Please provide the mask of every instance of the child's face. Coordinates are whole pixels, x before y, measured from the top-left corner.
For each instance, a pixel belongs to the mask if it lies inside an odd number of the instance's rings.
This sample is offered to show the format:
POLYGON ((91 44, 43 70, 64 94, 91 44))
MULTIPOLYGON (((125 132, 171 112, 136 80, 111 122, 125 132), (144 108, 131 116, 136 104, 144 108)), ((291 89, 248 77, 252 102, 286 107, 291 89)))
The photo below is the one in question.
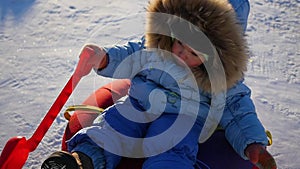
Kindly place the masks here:
POLYGON ((181 61, 185 62, 185 64, 191 68, 199 66, 203 63, 204 59, 204 57, 199 54, 198 54, 191 48, 187 45, 177 40, 175 40, 172 46, 172 53, 173 53, 177 56, 178 56, 181 61))

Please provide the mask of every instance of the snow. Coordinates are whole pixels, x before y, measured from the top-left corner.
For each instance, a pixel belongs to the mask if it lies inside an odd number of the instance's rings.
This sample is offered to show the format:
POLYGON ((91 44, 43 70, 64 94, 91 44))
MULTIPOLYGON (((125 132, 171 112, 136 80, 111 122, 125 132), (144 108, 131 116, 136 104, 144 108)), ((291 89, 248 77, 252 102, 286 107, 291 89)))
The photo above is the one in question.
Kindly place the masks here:
MULTIPOLYGON (((0 0, 0 120, 0 151, 2 151, 8 138, 20 135, 29 139, 54 101, 72 73, 78 60, 78 55, 84 43, 97 43, 99 46, 121 44, 129 40, 140 37, 143 33, 145 7, 148 0, 113 0, 66 1, 62 0, 45 1, 37 0, 0 0)), ((247 32, 247 37, 251 53, 250 61, 246 78, 246 82, 252 90, 252 97, 255 103, 260 118, 266 128, 272 132, 274 144, 269 149, 274 156, 280 169, 300 169, 300 87, 300 53, 299 49, 300 29, 300 0, 251 0, 251 10, 247 32)), ((36 150, 30 154, 24 168, 39 168, 43 160, 52 152, 60 148, 61 139, 66 123, 64 116, 60 114, 36 150)), ((66 105, 79 104, 93 91, 110 80, 91 73, 81 81, 78 87, 74 92, 66 105)))

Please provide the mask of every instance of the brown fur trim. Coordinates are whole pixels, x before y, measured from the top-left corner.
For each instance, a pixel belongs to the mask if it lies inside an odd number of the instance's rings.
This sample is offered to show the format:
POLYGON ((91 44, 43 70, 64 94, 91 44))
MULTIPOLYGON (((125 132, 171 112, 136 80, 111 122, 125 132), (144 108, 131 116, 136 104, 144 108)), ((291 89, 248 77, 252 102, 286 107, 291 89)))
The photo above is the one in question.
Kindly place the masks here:
MULTIPOLYGON (((223 66, 225 72, 227 88, 231 87, 239 81, 243 76, 247 68, 248 53, 245 39, 244 38, 241 26, 237 21, 235 12, 227 0, 150 0, 147 10, 149 12, 153 12, 164 13, 180 17, 188 21, 200 29, 208 38, 214 46, 220 58, 222 65, 216 65, 217 62, 214 60, 210 62, 212 64, 205 64, 205 66, 212 66, 212 68, 223 66)), ((159 48, 165 50, 171 51, 172 42, 172 38, 170 38, 170 30, 167 22, 159 23, 155 22, 156 18, 151 15, 147 15, 146 30, 160 29, 164 29, 163 32, 166 32, 166 35, 157 34, 146 31, 146 47, 153 48, 159 48)), ((199 87, 206 92, 211 92, 211 81, 207 72, 203 65, 202 65, 192 70, 197 80, 199 87)), ((213 56, 209 59, 215 59, 213 56)), ((214 78, 218 78, 217 74, 214 78)))

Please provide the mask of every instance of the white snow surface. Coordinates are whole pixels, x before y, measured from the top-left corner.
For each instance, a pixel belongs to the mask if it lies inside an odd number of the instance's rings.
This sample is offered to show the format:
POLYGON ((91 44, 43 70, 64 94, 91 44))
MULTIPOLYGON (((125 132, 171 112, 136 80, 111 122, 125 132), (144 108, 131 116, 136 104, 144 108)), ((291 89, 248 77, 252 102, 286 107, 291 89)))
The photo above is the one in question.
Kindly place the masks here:
MULTIPOLYGON (((70 1, 62 0, 45 1, 39 0, 0 0, 0 120, 0 151, 2 151, 8 139, 15 136, 24 136, 30 138, 73 72, 78 60, 78 55, 83 45, 87 43, 95 43, 101 46, 120 44, 132 39, 137 39, 143 35, 144 27, 144 17, 147 0, 89 0, 85 1, 79 0, 70 1)), ((300 31, 300 0, 251 0, 251 11, 247 31, 247 37, 251 54, 250 61, 246 78, 246 82, 252 90, 252 97, 256 105, 258 114, 265 127, 272 132, 274 144, 269 149, 274 156, 280 169, 300 169, 300 53, 299 49, 300 31)), ((64 129, 67 123, 61 112, 36 150, 32 152, 23 168, 39 168, 43 160, 52 152, 59 149, 64 129)), ((98 76, 93 72, 82 80, 63 109, 68 105, 79 104, 93 91, 111 80, 98 76)))

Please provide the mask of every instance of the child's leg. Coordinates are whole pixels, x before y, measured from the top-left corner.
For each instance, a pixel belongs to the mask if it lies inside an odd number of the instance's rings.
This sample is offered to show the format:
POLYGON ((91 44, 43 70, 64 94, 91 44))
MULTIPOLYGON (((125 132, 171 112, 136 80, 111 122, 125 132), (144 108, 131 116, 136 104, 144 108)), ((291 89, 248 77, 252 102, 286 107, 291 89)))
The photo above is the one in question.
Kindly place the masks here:
POLYGON ((143 168, 146 169, 162 169, 160 168, 169 169, 194 169, 194 165, 196 162, 197 153, 198 149, 198 139, 201 129, 202 125, 196 123, 193 127, 188 133, 181 129, 185 126, 191 121, 189 117, 184 117, 184 120, 181 121, 179 126, 182 127, 177 127, 175 131, 171 132, 169 127, 173 124, 177 117, 177 115, 168 114, 164 114, 159 118, 152 122, 147 132, 147 137, 154 137, 160 134, 166 136, 159 139, 153 139, 152 143, 151 141, 144 142, 144 149, 145 153, 149 155, 154 154, 159 154, 154 156, 148 157, 144 163, 143 168), (166 147, 171 147, 167 150, 166 147), (164 151, 161 153, 159 152, 164 151))
MULTIPOLYGON (((130 85, 130 81, 126 79, 117 79, 103 86, 98 89, 87 98, 82 104, 85 105, 97 106, 97 107, 105 109, 110 106, 112 106, 115 102, 115 101, 124 96, 128 93, 128 90, 130 85)), ((94 120, 98 115, 98 113, 87 112, 83 111, 75 111, 73 115, 72 115, 63 135, 62 146, 62 150, 67 151, 66 139, 67 140, 68 140, 77 132, 82 128, 91 126, 94 120)))
POLYGON ((134 123, 128 120, 119 113, 119 109, 115 106, 113 106, 108 109, 104 115, 104 119, 100 117, 95 120, 93 126, 80 130, 68 143, 68 147, 70 152, 78 151, 85 154, 91 158, 93 162, 95 168, 103 164, 103 159, 102 157, 104 154, 106 166, 106 169, 112 169, 116 167, 121 159, 121 155, 131 153, 135 143, 129 140, 125 140, 120 137, 120 133, 129 137, 141 138, 145 132, 146 128, 145 124, 134 123))
POLYGON ((236 13, 238 21, 239 21, 244 31, 246 31, 247 24, 249 12, 250 12, 250 5, 248 0, 229 0, 229 1, 234 9, 236 13))

